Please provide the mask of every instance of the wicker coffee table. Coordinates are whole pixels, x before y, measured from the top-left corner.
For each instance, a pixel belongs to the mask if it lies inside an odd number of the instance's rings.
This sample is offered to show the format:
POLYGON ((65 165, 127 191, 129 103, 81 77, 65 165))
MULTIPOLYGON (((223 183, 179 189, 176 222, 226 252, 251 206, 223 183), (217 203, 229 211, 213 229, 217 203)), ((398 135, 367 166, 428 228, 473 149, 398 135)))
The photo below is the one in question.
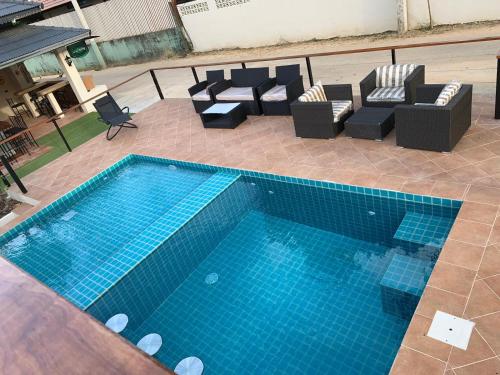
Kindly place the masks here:
POLYGON ((354 138, 371 139, 381 141, 394 127, 394 108, 362 107, 348 119, 345 121, 345 131, 347 136, 354 138))
POLYGON ((205 128, 220 128, 233 129, 246 120, 247 116, 241 103, 218 103, 213 105, 201 113, 200 114, 201 119, 205 128))

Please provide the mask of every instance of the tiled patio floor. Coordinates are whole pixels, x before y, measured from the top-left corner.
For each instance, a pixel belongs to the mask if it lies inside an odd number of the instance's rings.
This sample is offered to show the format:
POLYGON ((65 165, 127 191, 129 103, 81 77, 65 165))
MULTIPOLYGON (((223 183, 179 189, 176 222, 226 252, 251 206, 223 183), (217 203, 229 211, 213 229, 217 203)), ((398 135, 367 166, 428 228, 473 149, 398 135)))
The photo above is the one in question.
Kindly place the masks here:
POLYGON ((494 374, 500 372, 500 215, 500 121, 493 120, 493 97, 474 96, 473 125, 452 153, 448 154, 403 149, 396 147, 394 130, 383 142, 349 139, 342 135, 334 140, 312 140, 295 138, 291 117, 251 117, 235 130, 205 130, 187 99, 171 99, 159 102, 134 116, 134 122, 139 126, 138 130, 125 130, 111 142, 98 137, 23 179, 32 197, 43 202, 39 207, 22 212, 18 222, 128 154, 137 153, 330 181, 460 199, 465 202, 437 264, 404 340, 393 369, 393 374, 494 374), (473 320, 477 323, 467 352, 453 348, 425 336, 436 309, 473 320))

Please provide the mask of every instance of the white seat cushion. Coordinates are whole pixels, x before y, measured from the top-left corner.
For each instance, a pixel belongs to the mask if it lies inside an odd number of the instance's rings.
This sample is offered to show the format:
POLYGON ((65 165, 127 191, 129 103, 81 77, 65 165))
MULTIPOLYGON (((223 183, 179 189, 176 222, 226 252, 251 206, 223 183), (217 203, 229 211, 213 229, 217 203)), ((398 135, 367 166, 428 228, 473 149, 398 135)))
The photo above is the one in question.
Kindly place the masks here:
POLYGON ((267 102, 272 102, 283 101, 287 100, 286 85, 276 85, 262 95, 261 100, 267 102))
POLYGON ((192 96, 192 100, 199 101, 210 101, 211 99, 209 94, 208 94, 206 89, 204 89, 192 96))
POLYGON ((335 100, 331 101, 334 118, 334 123, 339 122, 340 120, 345 114, 353 109, 353 102, 348 100, 335 100))
POLYGON ((253 101, 254 99, 253 92, 251 87, 231 87, 216 95, 216 99, 220 100, 231 101, 253 101))
POLYGON ((382 87, 374 89, 367 97, 367 101, 372 102, 405 102, 405 86, 400 87, 382 87))

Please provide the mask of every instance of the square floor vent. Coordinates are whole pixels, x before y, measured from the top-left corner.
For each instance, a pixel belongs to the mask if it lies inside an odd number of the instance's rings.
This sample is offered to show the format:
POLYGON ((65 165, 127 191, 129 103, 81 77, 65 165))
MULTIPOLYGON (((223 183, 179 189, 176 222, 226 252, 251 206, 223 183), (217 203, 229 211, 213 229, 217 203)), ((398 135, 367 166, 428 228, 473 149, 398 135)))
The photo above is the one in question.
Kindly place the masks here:
POLYGON ((474 327, 475 323, 440 311, 437 311, 434 317, 428 332, 428 336, 437 340, 443 342, 461 349, 466 350, 474 327))

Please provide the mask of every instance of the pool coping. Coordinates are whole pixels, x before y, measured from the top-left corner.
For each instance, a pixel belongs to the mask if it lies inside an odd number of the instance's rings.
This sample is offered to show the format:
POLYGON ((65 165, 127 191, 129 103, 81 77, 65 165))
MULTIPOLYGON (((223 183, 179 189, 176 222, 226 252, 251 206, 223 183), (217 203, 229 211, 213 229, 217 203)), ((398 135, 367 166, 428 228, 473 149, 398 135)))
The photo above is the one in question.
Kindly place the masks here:
MULTIPOLYGON (((494 214, 492 219, 486 220, 479 218, 479 214, 469 207, 473 205, 492 206, 498 212, 499 205, 494 197, 486 199, 474 192, 476 196, 463 200, 468 207, 462 206, 444 246, 436 265, 443 269, 438 270, 434 269, 402 343, 399 353, 394 362, 391 373, 396 374, 404 374, 415 365, 415 360, 421 366, 430 370, 444 373, 449 363, 454 366, 451 346, 444 350, 441 343, 426 337, 426 324, 422 324, 422 319, 428 324, 438 306, 440 310, 460 316, 464 316, 476 279, 484 279, 484 277, 478 277, 479 266, 481 265, 487 246, 495 243, 489 239, 493 235, 494 225, 498 226, 497 214, 494 214), (443 260, 443 254, 448 247, 452 248, 458 244, 470 245, 479 248, 481 253, 480 261, 477 265, 459 264, 447 258, 443 260), (457 310, 455 305, 443 304, 439 297, 434 296, 438 293, 463 297, 462 308, 457 310), (450 270, 464 276, 450 279, 442 276, 450 272, 450 270), (466 225, 472 226, 473 230, 463 230, 466 225), (438 352, 447 352, 447 357, 436 354, 438 352), (466 232, 479 232, 474 236, 466 232), (457 288, 461 288, 457 294, 457 288)), ((392 197, 412 198, 418 195, 389 190, 380 189, 293 177, 281 176, 268 173, 239 169, 218 167, 224 169, 234 171, 241 171, 243 175, 275 179, 298 183, 311 182, 315 185, 330 188, 335 186, 358 193, 388 191, 392 197), (352 186, 352 190, 346 187, 352 186)), ((446 202, 463 202, 453 199, 425 196, 430 198, 446 202)), ((199 165, 198 163, 184 162, 190 165, 199 165)), ((141 157, 152 158, 144 155, 134 154, 141 157)), ((158 158, 164 160, 174 160, 166 159, 158 158)))

